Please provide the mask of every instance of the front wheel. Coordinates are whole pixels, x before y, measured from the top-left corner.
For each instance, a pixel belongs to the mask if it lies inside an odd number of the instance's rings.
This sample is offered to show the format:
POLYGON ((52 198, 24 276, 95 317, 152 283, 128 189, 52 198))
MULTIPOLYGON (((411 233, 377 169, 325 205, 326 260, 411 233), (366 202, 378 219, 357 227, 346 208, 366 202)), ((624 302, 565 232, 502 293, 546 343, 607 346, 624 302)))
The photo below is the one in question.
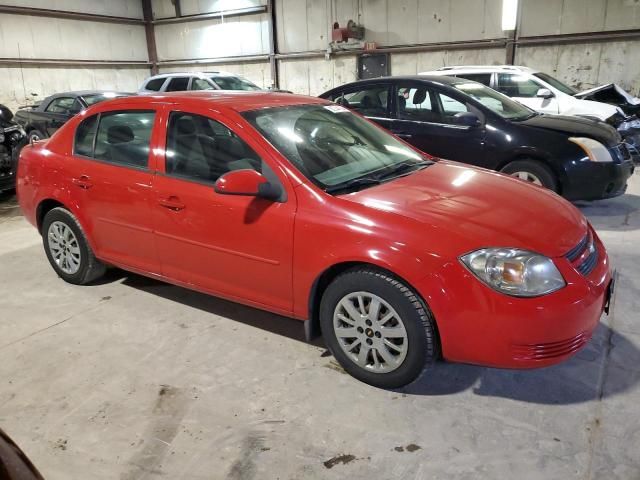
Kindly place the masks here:
POLYGON ((42 226, 42 232, 44 248, 49 262, 58 275, 64 280, 72 284, 83 285, 91 282, 103 275, 106 269, 105 265, 96 258, 87 242, 86 237, 77 219, 66 209, 59 207, 51 210, 45 215, 42 226))
POLYGON ((328 287, 323 296, 320 309, 320 319, 323 335, 330 351, 345 370, 356 378, 371 385, 383 388, 396 388, 409 384, 418 377, 428 364, 432 363, 437 357, 437 344, 434 321, 426 306, 414 291, 402 282, 383 271, 364 267, 349 270, 336 278, 328 287))
POLYGON ((542 186, 556 192, 558 191, 558 182, 553 172, 545 165, 542 162, 530 159, 524 159, 511 162, 501 169, 501 172, 508 174, 527 182, 542 186))

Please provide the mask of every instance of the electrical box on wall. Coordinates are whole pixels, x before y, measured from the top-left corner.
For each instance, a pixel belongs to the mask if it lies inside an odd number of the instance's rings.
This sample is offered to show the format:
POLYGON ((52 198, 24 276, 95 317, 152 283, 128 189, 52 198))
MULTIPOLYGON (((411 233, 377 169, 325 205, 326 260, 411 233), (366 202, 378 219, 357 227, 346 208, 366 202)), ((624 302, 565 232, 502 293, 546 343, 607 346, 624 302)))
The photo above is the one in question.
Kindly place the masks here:
POLYGON ((365 79, 382 77, 389 75, 389 55, 386 53, 373 53, 371 54, 362 54, 358 56, 357 65, 357 69, 358 79, 365 79))

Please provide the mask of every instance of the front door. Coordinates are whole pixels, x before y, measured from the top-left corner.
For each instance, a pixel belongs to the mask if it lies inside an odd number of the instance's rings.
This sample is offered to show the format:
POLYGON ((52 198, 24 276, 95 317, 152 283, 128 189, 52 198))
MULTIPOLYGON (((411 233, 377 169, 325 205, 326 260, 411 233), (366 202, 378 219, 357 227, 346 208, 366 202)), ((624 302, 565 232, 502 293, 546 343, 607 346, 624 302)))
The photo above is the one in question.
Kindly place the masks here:
POLYGON ((256 169, 272 181, 279 182, 287 191, 287 178, 253 139, 239 137, 231 127, 236 124, 218 115, 204 116, 187 111, 172 111, 169 116, 166 140, 164 174, 160 174, 154 184, 154 196, 153 213, 156 241, 163 274, 169 278, 213 293, 287 313, 292 311, 292 254, 294 217, 296 209, 295 195, 290 191, 287 198, 279 202, 254 197, 217 194, 213 187, 216 180, 225 173, 237 169, 256 169))
POLYGON ((484 126, 471 127, 454 123, 454 117, 456 113, 473 111, 477 116, 482 116, 481 112, 467 104, 450 96, 419 82, 398 83, 395 93, 395 117, 391 129, 393 133, 424 152, 442 158, 482 166, 485 161, 484 126))
POLYGON ((549 98, 538 97, 537 94, 540 89, 547 88, 527 76, 513 73, 498 73, 496 89, 506 95, 536 111, 544 113, 559 114, 559 103, 557 97, 553 96, 549 98))
POLYGON ((156 112, 148 110, 128 110, 97 114, 82 121, 76 130, 72 161, 66 165, 68 186, 78 206, 83 225, 95 243, 96 254, 102 259, 127 267, 153 273, 160 273, 153 241, 150 207, 155 164, 149 150, 156 112))

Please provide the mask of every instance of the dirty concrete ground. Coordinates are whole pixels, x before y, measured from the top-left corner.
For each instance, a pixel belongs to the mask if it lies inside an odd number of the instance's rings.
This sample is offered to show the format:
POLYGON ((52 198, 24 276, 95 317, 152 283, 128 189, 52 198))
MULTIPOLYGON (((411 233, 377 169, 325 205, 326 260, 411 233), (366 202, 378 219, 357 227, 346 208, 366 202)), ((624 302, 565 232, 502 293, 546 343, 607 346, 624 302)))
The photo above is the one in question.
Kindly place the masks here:
POLYGON ((96 286, 69 286, 55 276, 44 256, 37 233, 10 207, 11 199, 5 196, 0 216, 0 426, 13 436, 49 480, 172 478, 205 479, 499 479, 640 479, 640 175, 634 176, 629 194, 615 199, 578 205, 598 229, 620 274, 613 316, 605 317, 590 344, 571 360, 555 367, 533 371, 511 371, 441 363, 410 387, 397 391, 382 391, 358 382, 345 374, 319 344, 305 344, 300 323, 116 270, 96 286))

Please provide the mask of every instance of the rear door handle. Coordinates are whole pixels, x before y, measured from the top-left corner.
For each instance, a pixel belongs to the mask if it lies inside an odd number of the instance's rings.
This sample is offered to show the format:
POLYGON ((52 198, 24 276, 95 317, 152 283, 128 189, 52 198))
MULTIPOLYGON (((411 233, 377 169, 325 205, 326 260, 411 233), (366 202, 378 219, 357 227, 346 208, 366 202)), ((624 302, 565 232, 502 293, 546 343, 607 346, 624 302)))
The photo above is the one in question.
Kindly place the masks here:
POLYGON ((180 201, 178 197, 174 196, 171 196, 166 198, 162 198, 158 200, 160 205, 165 208, 169 209, 173 211, 179 211, 184 209, 185 205, 180 201))
POLYGON ((72 179, 72 183, 77 186, 84 189, 88 189, 92 187, 93 185, 90 181, 90 177, 86 175, 82 175, 78 178, 74 178, 72 179))

